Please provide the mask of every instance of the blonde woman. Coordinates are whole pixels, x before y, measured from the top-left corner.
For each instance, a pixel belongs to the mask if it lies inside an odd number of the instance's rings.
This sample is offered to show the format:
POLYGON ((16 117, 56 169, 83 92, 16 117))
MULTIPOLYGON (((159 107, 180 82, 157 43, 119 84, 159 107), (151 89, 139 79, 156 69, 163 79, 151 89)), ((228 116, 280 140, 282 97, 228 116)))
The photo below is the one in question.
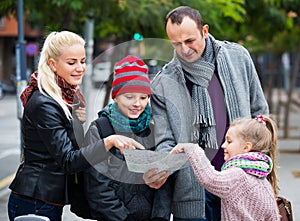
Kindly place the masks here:
POLYGON ((129 148, 144 148, 140 144, 127 137, 119 136, 111 142, 111 138, 102 139, 86 148, 79 149, 81 142, 79 138, 83 137, 83 129, 81 124, 85 121, 85 100, 79 88, 86 70, 85 40, 77 34, 67 31, 51 32, 45 40, 40 56, 37 72, 31 74, 30 83, 20 96, 24 107, 24 112, 22 120, 22 128, 24 159, 19 167, 15 178, 10 186, 11 192, 8 204, 9 219, 13 221, 15 217, 30 214, 46 216, 52 221, 60 221, 64 205, 69 203, 69 187, 75 180, 75 172, 81 171, 87 168, 92 164, 98 163, 104 159, 108 150, 115 145, 118 149, 129 148))

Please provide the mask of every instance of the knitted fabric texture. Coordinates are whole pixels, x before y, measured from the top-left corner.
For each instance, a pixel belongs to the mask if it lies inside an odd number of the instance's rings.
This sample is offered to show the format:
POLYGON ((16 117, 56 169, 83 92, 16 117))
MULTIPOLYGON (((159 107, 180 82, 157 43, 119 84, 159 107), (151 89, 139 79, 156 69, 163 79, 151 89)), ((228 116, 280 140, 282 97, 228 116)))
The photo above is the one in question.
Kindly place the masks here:
POLYGON ((255 176, 262 179, 267 177, 268 175, 271 171, 273 166, 272 161, 270 157, 260 152, 248 152, 250 153, 240 154, 229 159, 225 162, 221 169, 222 170, 226 170, 233 167, 237 167, 242 169, 247 173, 255 176))
MULTIPOLYGON (((150 101, 155 125, 154 131, 157 151, 169 151, 174 147, 174 143, 184 143, 197 142, 192 139, 194 114, 191 97, 185 83, 184 74, 178 59, 173 59, 155 76, 151 82, 152 86, 152 93, 150 101), (161 120, 164 115, 164 121, 161 120)), ((268 106, 261 88, 257 74, 250 55, 241 45, 233 43, 215 40, 212 35, 209 35, 213 45, 216 58, 218 76, 224 93, 228 116, 230 122, 237 118, 255 116, 259 114, 268 115, 268 106)), ((191 170, 184 169, 179 171, 178 175, 174 184, 172 210, 174 217, 189 217, 204 218, 204 195, 203 187, 196 182, 191 170)), ((265 182, 267 179, 262 180, 247 174, 240 168, 235 168, 231 170, 237 170, 250 178, 265 182)), ((232 186, 232 176, 228 179, 229 183, 229 187, 232 186)), ((207 148, 205 150, 213 151, 213 149, 207 148)), ((215 183, 212 179, 210 183, 215 183)), ((218 184, 218 188, 223 187, 218 184)), ((224 193, 228 196, 228 191, 224 193)), ((230 170, 223 171, 228 173, 230 170)))
POLYGON ((122 113, 118 107, 116 102, 108 105, 109 113, 105 112, 106 111, 101 112, 100 117, 103 115, 107 116, 115 131, 116 132, 131 133, 135 133, 133 134, 139 133, 145 130, 149 127, 150 121, 152 117, 149 105, 147 105, 145 109, 137 119, 130 119, 124 115, 122 113))
MULTIPOLYGON (((62 97, 71 110, 72 110, 72 105, 77 104, 81 107, 85 107, 86 106, 86 102, 84 97, 80 90, 79 86, 74 86, 69 84, 61 77, 57 75, 55 75, 55 80, 58 86, 61 88, 62 92, 62 97)), ((26 106, 27 102, 31 96, 34 91, 38 89, 38 85, 37 80, 38 76, 38 72, 35 72, 30 76, 30 80, 29 84, 24 90, 20 96, 23 106, 24 107, 26 106)))
POLYGON ((129 55, 117 63, 114 67, 114 77, 112 85, 112 98, 114 98, 118 95, 131 92, 144 93, 150 96, 151 92, 150 85, 150 81, 147 73, 148 69, 147 65, 140 59, 134 56, 129 55))
MULTIPOLYGON (((267 179, 261 179, 256 176, 251 175, 244 170, 233 165, 230 169, 219 171, 215 170, 205 155, 204 150, 199 147, 197 148, 192 148, 184 149, 193 168, 194 172, 196 178, 205 189, 221 198, 221 220, 224 221, 280 221, 275 196, 271 185, 267 179)), ((267 159, 262 154, 257 158, 267 159)))
POLYGON ((195 141, 197 141, 200 146, 204 148, 208 147, 209 148, 218 149, 218 146, 216 138, 216 131, 215 126, 216 126, 214 114, 211 99, 207 89, 214 73, 215 69, 215 55, 213 47, 212 41, 209 36, 206 40, 206 47, 201 58, 191 63, 190 63, 179 57, 175 51, 174 57, 179 60, 183 68, 186 72, 186 77, 193 83, 192 94, 192 98, 193 110, 195 110, 194 119, 194 123, 196 130, 193 131, 193 136, 195 141))

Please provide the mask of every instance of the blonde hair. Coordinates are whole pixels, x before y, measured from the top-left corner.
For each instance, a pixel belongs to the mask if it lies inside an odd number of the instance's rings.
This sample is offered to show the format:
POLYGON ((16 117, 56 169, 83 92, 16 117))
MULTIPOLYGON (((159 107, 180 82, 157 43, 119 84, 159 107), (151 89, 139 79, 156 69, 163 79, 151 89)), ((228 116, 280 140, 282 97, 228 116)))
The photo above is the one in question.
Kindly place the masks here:
POLYGON ((253 147, 252 146, 252 151, 258 151, 263 153, 267 155, 272 159, 273 163, 273 167, 270 173, 267 178, 271 184, 273 188, 275 196, 276 198, 278 195, 279 189, 278 185, 278 181, 276 173, 277 169, 278 169, 277 164, 278 149, 277 148, 277 127, 276 122, 272 120, 270 116, 261 116, 262 120, 260 121, 256 119, 242 118, 234 120, 230 125, 230 127, 235 127, 236 131, 238 132, 237 136, 244 141, 248 141, 252 143, 253 147))
POLYGON ((72 119, 72 115, 64 99, 63 101, 61 88, 57 84, 55 78, 55 74, 49 66, 48 62, 50 58, 55 59, 53 60, 58 61, 59 57, 62 55, 65 48, 73 46, 75 44, 79 44, 85 47, 85 40, 80 36, 72 32, 68 31, 63 31, 59 32, 51 32, 46 38, 42 49, 40 55, 38 66, 38 86, 41 93, 46 94, 46 93, 56 101, 63 109, 68 119, 72 119))

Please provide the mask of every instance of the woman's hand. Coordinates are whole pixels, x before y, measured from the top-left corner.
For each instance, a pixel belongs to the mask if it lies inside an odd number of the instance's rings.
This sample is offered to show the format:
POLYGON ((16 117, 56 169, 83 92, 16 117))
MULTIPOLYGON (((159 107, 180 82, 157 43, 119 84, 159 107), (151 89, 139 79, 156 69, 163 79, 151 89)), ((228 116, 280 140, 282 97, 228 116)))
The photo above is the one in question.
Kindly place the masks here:
POLYGON ((114 146, 119 149, 122 154, 124 153, 123 150, 126 149, 145 149, 145 147, 133 139, 125 136, 119 135, 111 135, 103 139, 106 150, 108 151, 114 146))
POLYGON ((156 169, 152 169, 143 174, 143 179, 148 186, 155 189, 159 189, 167 180, 170 175, 170 172, 168 171, 164 171, 158 172, 158 170, 156 169))
POLYGON ((77 108, 75 110, 75 114, 80 122, 83 123, 87 122, 86 121, 86 109, 82 107, 77 108))

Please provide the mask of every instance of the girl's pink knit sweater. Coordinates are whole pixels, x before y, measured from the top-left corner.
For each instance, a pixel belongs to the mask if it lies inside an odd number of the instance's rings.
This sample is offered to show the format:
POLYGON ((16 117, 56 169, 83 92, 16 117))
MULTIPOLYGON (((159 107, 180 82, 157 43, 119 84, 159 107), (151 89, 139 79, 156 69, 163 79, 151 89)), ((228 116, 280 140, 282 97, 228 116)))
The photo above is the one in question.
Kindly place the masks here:
POLYGON ((232 168, 222 171, 215 170, 206 156, 202 148, 186 148, 185 151, 194 171, 195 176, 200 183, 205 188, 212 193, 220 197, 221 199, 221 213, 222 221, 279 221, 280 219, 275 198, 274 193, 270 184, 266 179, 260 179, 243 171, 241 168, 232 168))

